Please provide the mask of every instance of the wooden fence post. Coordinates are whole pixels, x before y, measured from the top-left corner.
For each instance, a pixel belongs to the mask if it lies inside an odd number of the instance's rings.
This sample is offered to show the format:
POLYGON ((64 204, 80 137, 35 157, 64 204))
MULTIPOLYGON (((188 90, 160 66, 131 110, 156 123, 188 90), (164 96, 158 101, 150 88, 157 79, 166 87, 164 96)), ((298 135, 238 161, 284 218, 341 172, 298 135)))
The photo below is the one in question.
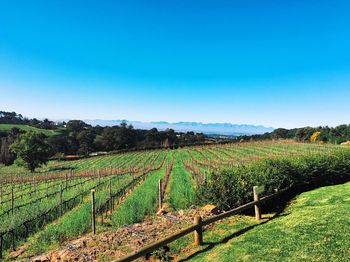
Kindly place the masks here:
POLYGON ((11 247, 12 251, 15 251, 15 234, 14 230, 9 231, 11 232, 11 247))
POLYGON ((35 191, 35 178, 33 174, 32 180, 32 184, 33 188, 32 192, 34 195, 35 191))
POLYGON ((95 222, 96 224, 95 209, 95 191, 93 188, 91 191, 91 208, 92 214, 91 218, 92 226, 92 230, 93 234, 96 234, 96 229, 95 222))
POLYGON ((46 186, 46 198, 48 198, 49 184, 46 186))
POLYGON ((84 183, 82 182, 82 178, 80 178, 81 188, 81 204, 83 202, 84 198, 84 183))
POLYGON ((12 185, 11 190, 11 211, 13 217, 14 211, 14 185, 12 185))
POLYGON ((158 183, 159 195, 159 202, 158 200, 159 204, 159 209, 162 209, 162 179, 159 179, 158 183))
MULTIPOLYGON (((260 220, 261 218, 260 204, 258 203, 254 206, 255 212, 255 216, 256 220, 260 220)), ((259 195, 257 191, 258 186, 254 186, 253 189, 254 201, 259 201, 259 195)))
POLYGON ((113 204, 112 195, 112 190, 111 177, 109 180, 109 189, 108 187, 109 191, 110 205, 110 209, 112 212, 113 208, 113 204))
POLYGON ((202 221, 202 220, 201 216, 197 215, 194 218, 194 225, 199 227, 194 231, 194 244, 198 246, 202 245, 203 243, 203 229, 201 225, 202 221))
POLYGON ((63 185, 61 182, 60 187, 60 216, 64 215, 63 214, 63 185))
POLYGON ((3 257, 2 255, 3 245, 3 235, 0 235, 0 259, 4 258, 3 257))
POLYGON ((100 186, 100 169, 98 169, 98 186, 100 186))

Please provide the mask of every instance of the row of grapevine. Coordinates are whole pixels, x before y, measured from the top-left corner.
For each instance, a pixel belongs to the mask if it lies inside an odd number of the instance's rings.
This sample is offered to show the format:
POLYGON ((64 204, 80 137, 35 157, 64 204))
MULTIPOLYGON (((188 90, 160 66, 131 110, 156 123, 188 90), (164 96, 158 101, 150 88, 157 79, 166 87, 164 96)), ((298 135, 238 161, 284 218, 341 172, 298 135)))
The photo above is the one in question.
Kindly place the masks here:
MULTIPOLYGON (((90 231, 92 227, 91 220, 91 200, 88 194, 87 196, 76 209, 70 211, 55 223, 51 224, 46 227, 30 240, 30 248, 36 252, 41 252, 43 247, 55 243, 60 243, 70 238, 75 237, 90 231)), ((161 169, 164 164, 167 155, 160 155, 157 161, 153 162, 153 166, 143 172, 136 174, 116 183, 111 180, 101 188, 95 188, 95 204, 94 208, 97 219, 103 224, 107 217, 108 216, 113 215, 114 210, 118 208, 122 203, 126 195, 132 194, 139 183, 145 183, 144 181, 155 172, 161 169)))
MULTIPOLYGON (((127 187, 137 182, 142 177, 160 167, 154 167, 155 163, 161 154, 159 152, 156 157, 147 157, 142 159, 146 162, 141 162, 141 167, 134 168, 128 170, 131 171, 121 174, 103 174, 92 179, 92 183, 87 183, 84 188, 84 190, 75 190, 59 201, 55 197, 51 200, 43 202, 41 207, 36 210, 34 205, 34 212, 30 213, 30 218, 23 216, 25 212, 17 213, 16 216, 16 222, 13 221, 14 217, 11 216, 11 221, 0 227, 0 240, 5 249, 10 247, 14 248, 18 240, 26 238, 30 233, 34 232, 49 222, 52 221, 66 212, 70 210, 75 206, 81 204, 92 188, 100 188, 115 181, 120 185, 120 180, 124 177, 129 177, 129 184, 126 185, 127 187)), ((114 199, 120 192, 110 196, 114 199)), ((111 199, 108 200, 110 206, 111 199)), ((33 205, 31 209, 33 212, 33 205)), ((163 161, 159 164, 162 165, 163 161)), ((126 189, 125 187, 124 189, 123 193, 126 189)))
MULTIPOLYGON (((107 163, 104 158, 100 158, 96 159, 92 158, 84 159, 83 167, 80 166, 83 164, 75 163, 80 160, 71 161, 67 161, 63 164, 60 164, 61 169, 56 171, 44 172, 39 171, 36 173, 20 173, 2 174, 0 177, 0 185, 1 183, 4 191, 7 186, 9 188, 14 184, 18 186, 22 183, 27 184, 35 183, 39 181, 43 181, 48 182, 48 181, 64 179, 68 176, 72 177, 75 176, 83 177, 96 176, 98 172, 103 173, 117 172, 120 173, 127 172, 129 168, 133 166, 133 163, 140 163, 136 160, 141 160, 147 157, 151 157, 156 155, 160 152, 159 151, 145 152, 141 152, 129 154, 124 153, 120 155, 106 156, 110 158, 107 163)), ((48 167, 56 164, 49 161, 48 167)))
POLYGON ((218 145, 210 146, 212 145, 190 148, 186 148, 186 153, 190 156, 190 161, 185 161, 184 164, 192 173, 197 173, 199 169, 204 174, 204 170, 235 166, 265 158, 271 158, 283 156, 288 157, 293 157, 303 155, 327 154, 335 152, 342 149, 342 147, 331 145, 305 144, 287 141, 281 142, 257 142, 251 143, 218 145))

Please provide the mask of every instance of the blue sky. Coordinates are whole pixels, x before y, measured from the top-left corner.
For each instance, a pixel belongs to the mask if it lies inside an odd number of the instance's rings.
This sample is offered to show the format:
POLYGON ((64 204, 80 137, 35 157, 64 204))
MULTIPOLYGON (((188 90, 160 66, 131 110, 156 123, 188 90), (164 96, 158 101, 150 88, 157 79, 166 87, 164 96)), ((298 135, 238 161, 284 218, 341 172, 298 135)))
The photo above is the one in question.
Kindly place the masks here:
POLYGON ((276 127, 290 127, 326 125, 336 125, 350 122, 350 28, 350 1, 34 1, 8 1, 0 1, 0 110, 16 111, 30 117, 48 117, 52 119, 72 118, 87 119, 123 119, 147 121, 190 121, 259 124, 276 127))

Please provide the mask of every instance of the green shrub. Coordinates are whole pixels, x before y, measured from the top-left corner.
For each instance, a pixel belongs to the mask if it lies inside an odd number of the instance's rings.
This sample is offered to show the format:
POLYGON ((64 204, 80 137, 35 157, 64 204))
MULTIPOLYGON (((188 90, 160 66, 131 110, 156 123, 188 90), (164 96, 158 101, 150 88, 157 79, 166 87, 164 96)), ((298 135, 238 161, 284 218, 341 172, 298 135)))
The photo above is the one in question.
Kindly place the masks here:
POLYGON ((254 162, 249 164, 236 167, 223 169, 213 172, 206 184, 202 185, 197 192, 197 199, 200 204, 212 203, 225 210, 244 204, 252 200, 252 187, 256 185, 265 185, 265 194, 269 194, 294 184, 311 182, 315 179, 334 179, 343 178, 350 175, 350 151, 342 151, 333 154, 327 155, 304 156, 296 158, 290 158, 268 159, 254 162))

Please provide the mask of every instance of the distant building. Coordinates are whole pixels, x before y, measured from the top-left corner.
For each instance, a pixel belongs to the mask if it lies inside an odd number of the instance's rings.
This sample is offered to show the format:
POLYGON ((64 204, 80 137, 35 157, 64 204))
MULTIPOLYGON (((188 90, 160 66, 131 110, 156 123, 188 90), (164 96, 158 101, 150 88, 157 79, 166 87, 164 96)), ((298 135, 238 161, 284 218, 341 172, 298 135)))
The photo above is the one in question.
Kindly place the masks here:
POLYGON ((88 155, 90 156, 94 156, 107 155, 108 153, 109 152, 102 151, 100 152, 93 152, 88 155))

